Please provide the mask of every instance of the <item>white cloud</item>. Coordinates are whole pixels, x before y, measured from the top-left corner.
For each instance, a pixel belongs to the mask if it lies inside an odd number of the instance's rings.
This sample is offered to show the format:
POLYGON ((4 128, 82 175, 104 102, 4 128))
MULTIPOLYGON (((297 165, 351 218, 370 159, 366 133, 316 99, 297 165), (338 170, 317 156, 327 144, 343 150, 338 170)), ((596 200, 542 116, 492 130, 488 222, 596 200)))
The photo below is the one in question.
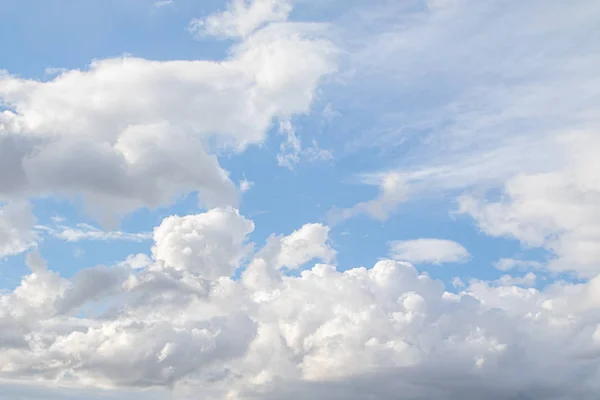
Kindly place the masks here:
POLYGON ((533 272, 529 272, 521 277, 516 277, 509 275, 503 275, 498 281, 501 285, 508 286, 523 286, 530 287, 535 285, 537 281, 537 277, 533 272))
POLYGON ((244 193, 251 189, 254 184, 254 182, 246 180, 245 178, 239 182, 239 189, 241 193, 244 193))
POLYGON ((403 241, 394 241, 390 243, 390 257, 396 260, 405 261, 418 264, 437 264, 448 263, 465 262, 471 257, 468 251, 460 244, 450 240, 426 238, 403 241))
POLYGON ((597 204, 600 199, 600 165, 597 155, 600 150, 600 142, 592 132, 574 135, 566 135, 559 140, 564 152, 553 171, 535 174, 522 174, 507 181, 502 198, 498 202, 472 196, 462 196, 459 201, 459 212, 468 214, 475 218, 482 230, 488 235, 515 238, 528 247, 538 247, 546 249, 555 257, 545 265, 551 270, 558 272, 574 271, 583 276, 594 276, 598 271, 598 260, 600 256, 600 213, 597 204))
POLYGON ((216 13, 204 18, 196 19, 191 22, 189 29, 193 32, 199 35, 206 34, 225 37, 247 37, 267 23, 285 21, 292 10, 292 6, 289 0, 233 0, 228 3, 228 10, 216 13))
POLYGON ((290 270, 295 270, 315 258, 325 262, 330 262, 334 260, 336 253, 330 246, 329 232, 330 228, 321 224, 313 223, 306 225, 286 236, 278 235, 271 235, 267 240, 266 246, 256 254, 243 274, 243 281, 247 286, 255 288, 269 288, 278 278, 278 270, 285 267, 290 270))
POLYGON ((55 237, 71 242, 77 242, 87 240, 94 240, 107 241, 116 240, 140 242, 148 240, 152 238, 152 234, 143 232, 137 233, 131 233, 119 231, 105 231, 91 225, 83 223, 79 223, 74 227, 70 227, 63 225, 59 225, 55 227, 51 227, 40 225, 36 226, 36 230, 47 233, 55 237))
POLYGON ((68 70, 65 68, 47 67, 44 71, 45 74, 48 75, 57 75, 65 72, 68 70))
POLYGON ((155 245, 152 250, 154 259, 164 262, 166 266, 179 270, 189 270, 207 279, 215 279, 222 276, 230 277, 250 251, 251 247, 246 244, 247 237, 254 229, 254 224, 240 215, 238 211, 230 208, 224 209, 214 209, 202 214, 181 217, 173 216, 166 218, 154 232, 155 245))
POLYGON ((206 207, 237 204, 237 189, 214 156, 225 147, 241 151, 249 145, 261 143, 274 121, 309 112, 317 88, 324 77, 336 69, 336 49, 326 38, 323 24, 282 23, 265 25, 232 46, 228 59, 220 61, 155 61, 131 57, 96 60, 85 70, 68 70, 47 81, 26 80, 6 73, 0 74, 0 98, 7 108, 0 113, 0 171, 0 199, 43 195, 82 196, 93 215, 107 221, 143 206, 154 207, 170 203, 179 196, 197 191, 201 204, 206 207))
POLYGON ((157 7, 159 8, 167 6, 172 5, 175 3, 174 0, 160 0, 162 1, 157 1, 154 3, 155 7, 157 7))
POLYGON ((342 209, 334 209, 329 212, 329 221, 333 224, 355 216, 363 214, 375 219, 382 221, 387 220, 393 212, 397 209, 398 205, 404 202, 408 198, 409 190, 403 174, 392 171, 384 173, 368 176, 364 179, 364 183, 379 186, 379 194, 375 199, 358 203, 350 208, 342 209))
POLYGON ((312 258, 331 259, 335 253, 326 245, 328 228, 312 223, 289 235, 270 239, 249 266, 261 259, 270 265, 274 280, 253 286, 227 277, 240 261, 251 224, 233 210, 219 209, 198 215, 167 218, 157 230, 154 257, 133 269, 125 264, 84 269, 69 281, 48 270, 37 253, 27 258, 32 271, 14 291, 0 294, 0 378, 21 380, 42 379, 92 387, 173 387, 175 398, 186 398, 201 389, 207 399, 291 398, 369 398, 394 399, 400 391, 408 399, 448 399, 477 398, 487 393, 498 399, 518 398, 545 399, 550 392, 557 399, 593 399, 599 389, 594 355, 598 350, 598 276, 581 284, 555 283, 542 290, 519 287, 534 284, 532 273, 520 278, 504 277, 495 282, 473 281, 457 295, 445 291, 444 285, 406 263, 383 259, 372 267, 341 271, 332 265, 318 264, 296 276, 287 276, 281 266, 296 267, 312 258), (90 301, 108 302, 108 310, 99 316, 72 317, 90 301), (206 259, 219 260, 223 268, 216 272, 204 264, 206 259), (195 249, 185 261, 173 254, 186 254, 191 247, 195 249), (177 267, 166 269, 166 260, 177 267))
POLYGON ((35 222, 35 218, 28 203, 19 202, 17 203, 10 203, 0 208, 0 258, 20 254, 35 246, 37 242, 38 238, 33 229, 35 222))
POLYGON ((543 263, 538 261, 530 260, 521 260, 509 258, 502 258, 495 263, 495 267, 499 270, 504 271, 508 271, 512 269, 539 268, 543 267, 543 263))
POLYGON ((311 162, 322 161, 328 161, 333 159, 333 153, 329 150, 319 148, 317 141, 313 138, 311 147, 302 148, 301 140, 297 135, 290 121, 282 121, 280 124, 280 133, 286 135, 286 140, 281 143, 279 152, 277 156, 278 166, 285 167, 291 169, 304 158, 311 162))

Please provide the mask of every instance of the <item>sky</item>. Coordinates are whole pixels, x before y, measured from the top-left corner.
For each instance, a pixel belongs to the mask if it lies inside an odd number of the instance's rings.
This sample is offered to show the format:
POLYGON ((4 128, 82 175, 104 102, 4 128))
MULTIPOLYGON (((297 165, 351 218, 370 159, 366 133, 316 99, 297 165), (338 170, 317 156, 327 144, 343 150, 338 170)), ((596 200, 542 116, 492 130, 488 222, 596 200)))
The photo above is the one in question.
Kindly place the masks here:
POLYGON ((596 1, 498 0, 104 0, 0 0, 0 400, 83 399, 122 400, 137 396, 154 400, 338 399, 447 400, 487 398, 494 400, 596 399, 600 388, 600 206, 600 3, 596 1))

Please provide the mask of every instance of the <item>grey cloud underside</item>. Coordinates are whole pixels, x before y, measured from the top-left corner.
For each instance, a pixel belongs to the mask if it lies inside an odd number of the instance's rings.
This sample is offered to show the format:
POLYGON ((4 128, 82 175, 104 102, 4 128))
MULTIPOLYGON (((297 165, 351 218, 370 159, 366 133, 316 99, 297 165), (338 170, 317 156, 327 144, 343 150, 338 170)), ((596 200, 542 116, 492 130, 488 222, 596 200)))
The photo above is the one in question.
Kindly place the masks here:
POLYGON ((507 385, 500 380, 505 377, 501 375, 491 378, 483 378, 479 376, 441 371, 435 366, 416 370, 396 369, 385 369, 372 374, 357 376, 345 381, 320 383, 292 382, 282 387, 249 394, 247 399, 270 399, 274 400, 289 399, 316 398, 326 400, 341 400, 350 399, 361 400, 384 399, 419 400, 462 400, 468 398, 498 400, 539 400, 543 399, 566 400, 574 398, 594 399, 594 388, 580 388, 564 389, 571 382, 552 382, 540 383, 522 379, 515 384, 507 385))

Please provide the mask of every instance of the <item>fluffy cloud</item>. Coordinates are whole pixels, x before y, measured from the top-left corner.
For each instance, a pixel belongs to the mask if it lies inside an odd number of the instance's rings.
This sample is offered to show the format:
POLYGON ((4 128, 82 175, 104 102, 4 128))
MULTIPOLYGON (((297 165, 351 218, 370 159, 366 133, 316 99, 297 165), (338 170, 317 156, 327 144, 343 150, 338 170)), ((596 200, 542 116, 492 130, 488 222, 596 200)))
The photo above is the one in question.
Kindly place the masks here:
POLYGON ((273 121, 308 112, 321 79, 335 69, 335 48, 325 37, 322 25, 281 22, 261 27, 234 44, 227 59, 222 61, 155 61, 131 57, 94 61, 86 70, 68 70, 47 81, 27 80, 4 72, 0 74, 0 99, 5 108, 0 114, 0 170, 11 173, 0 173, 0 199, 42 195, 83 196, 91 212, 106 220, 143 206, 154 207, 165 204, 186 193, 198 191, 201 204, 208 207, 237 204, 237 189, 219 164, 215 154, 225 147, 241 151, 249 145, 262 142, 273 121))
POLYGON ((313 259, 320 259, 326 262, 332 261, 337 253, 330 247, 329 236, 330 227, 314 223, 305 225, 287 236, 277 235, 272 235, 267 239, 267 243, 254 257, 243 274, 243 281, 245 285, 260 291, 272 287, 275 283, 280 281, 281 275, 278 271, 283 268, 295 270, 313 259))
POLYGON ((181 217, 173 216, 166 218, 154 232, 155 246, 151 249, 155 259, 164 262, 165 266, 179 270, 189 270, 207 279, 212 280, 223 276, 230 277, 251 249, 246 243, 247 237, 254 229, 254 224, 240 215, 238 211, 231 208, 225 209, 214 209, 202 214, 181 217))
POLYGON ((274 278, 263 285, 260 280, 234 279, 233 274, 248 249, 247 236, 254 224, 232 209, 215 209, 203 214, 168 218, 155 231, 154 259, 132 269, 126 264, 82 270, 70 281, 48 270, 38 254, 28 256, 31 272, 14 291, 0 296, 0 345, 0 376, 6 379, 54 379, 74 385, 109 387, 171 387, 181 399, 201 389, 209 399, 284 398, 370 398, 393 399, 400 390, 408 398, 457 399, 488 394, 496 399, 518 398, 593 399, 598 390, 597 363, 593 355, 600 351, 598 277, 581 284, 555 283, 542 290, 518 287, 534 283, 533 274, 520 279, 501 278, 498 282, 473 281, 459 294, 447 292, 444 285, 406 263, 383 259, 372 267, 341 270, 330 264, 317 264, 293 277, 280 267, 296 268, 312 258, 331 260, 335 253, 327 244, 327 227, 312 223, 286 236, 273 236, 247 265, 248 271, 260 260, 274 278), (95 316, 75 317, 89 301, 105 305, 106 310, 95 316), (220 263, 217 271, 207 260, 220 263))
POLYGON ((35 222, 35 218, 32 213, 28 203, 10 203, 0 208, 0 258, 22 253, 35 246, 38 238, 33 229, 35 222))
POLYGON ((597 204, 600 199, 600 165, 597 155, 600 150, 600 142, 594 132, 561 136, 556 142, 565 149, 556 169, 545 173, 519 175, 506 182, 502 199, 498 201, 490 201, 472 196, 462 196, 459 202, 459 211, 470 215, 475 218, 482 230, 489 235, 515 238, 527 246, 547 249, 553 256, 546 267, 555 272, 575 271, 583 276, 595 276, 598 272, 598 260, 600 256, 600 213, 597 204))
POLYGON ((406 261, 417 264, 424 263, 438 264, 450 262, 462 262, 466 261, 470 258, 470 254, 463 246, 456 242, 450 240, 436 239, 417 239, 405 241, 395 241, 390 243, 390 257, 396 260, 406 261))

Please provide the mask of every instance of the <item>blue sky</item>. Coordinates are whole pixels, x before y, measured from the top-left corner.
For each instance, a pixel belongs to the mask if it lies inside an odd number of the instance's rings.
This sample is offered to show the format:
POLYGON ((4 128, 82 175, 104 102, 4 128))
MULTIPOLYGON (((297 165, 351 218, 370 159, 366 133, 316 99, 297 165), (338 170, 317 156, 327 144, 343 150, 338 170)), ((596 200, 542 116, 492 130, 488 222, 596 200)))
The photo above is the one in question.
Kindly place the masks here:
POLYGON ((0 385, 27 400, 87 392, 91 398, 122 397, 142 388, 158 398, 186 398, 201 389, 207 398, 336 398, 350 394, 388 398, 406 384, 407 399, 439 396, 411 383, 411 374, 439 377, 441 388, 455 368, 466 377, 479 374, 480 386, 466 381, 449 396, 475 396, 487 387, 504 400, 521 393, 537 400, 551 386, 560 398, 592 398, 597 364, 571 361, 572 355, 600 350, 596 296, 600 236, 598 140, 599 5, 583 0, 573 2, 441 0, 363 1, 263 0, 22 1, 0 5, 0 244, 0 330, 0 385), (545 349, 564 343, 573 344, 545 372, 525 377, 512 375, 511 368, 547 362, 545 349), (457 367, 433 367, 436 359, 457 367), (564 375, 565 387, 549 377, 564 375))

